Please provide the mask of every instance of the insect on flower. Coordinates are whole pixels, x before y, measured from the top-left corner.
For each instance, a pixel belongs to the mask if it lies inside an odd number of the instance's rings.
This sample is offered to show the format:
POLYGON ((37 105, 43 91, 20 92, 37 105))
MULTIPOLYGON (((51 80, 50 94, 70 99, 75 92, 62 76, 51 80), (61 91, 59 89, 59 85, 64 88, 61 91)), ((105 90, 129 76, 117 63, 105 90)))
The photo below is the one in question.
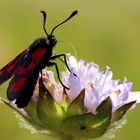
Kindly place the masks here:
POLYGON ((61 80, 59 74, 59 70, 57 64, 57 63, 51 61, 63 56, 65 64, 68 70, 71 72, 67 64, 66 58, 65 54, 62 54, 54 55, 52 51, 55 46, 57 42, 57 41, 53 34, 54 30, 59 26, 65 23, 66 22, 78 13, 75 9, 72 13, 68 18, 53 28, 50 34, 48 34, 45 27, 46 21, 46 12, 44 11, 40 11, 43 15, 43 27, 45 34, 46 32, 47 37, 44 37, 36 39, 31 45, 10 62, 0 70, 0 84, 4 83, 6 81, 13 76, 13 77, 10 82, 7 91, 7 98, 11 101, 16 100, 15 104, 16 103, 18 108, 22 108, 27 105, 30 100, 36 85, 38 77, 40 72, 42 77, 42 69, 46 67, 47 66, 55 66, 58 79, 64 88, 69 89, 69 88, 64 85, 61 80))

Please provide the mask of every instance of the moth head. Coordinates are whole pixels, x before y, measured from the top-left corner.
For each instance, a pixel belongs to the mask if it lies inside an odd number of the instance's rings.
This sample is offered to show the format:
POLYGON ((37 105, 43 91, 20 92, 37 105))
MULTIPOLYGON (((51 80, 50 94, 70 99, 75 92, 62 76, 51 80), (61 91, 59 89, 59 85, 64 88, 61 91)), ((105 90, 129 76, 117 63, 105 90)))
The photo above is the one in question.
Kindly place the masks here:
POLYGON ((48 35, 47 38, 49 42, 49 45, 53 47, 57 44, 57 40, 56 40, 55 36, 51 35, 48 35))

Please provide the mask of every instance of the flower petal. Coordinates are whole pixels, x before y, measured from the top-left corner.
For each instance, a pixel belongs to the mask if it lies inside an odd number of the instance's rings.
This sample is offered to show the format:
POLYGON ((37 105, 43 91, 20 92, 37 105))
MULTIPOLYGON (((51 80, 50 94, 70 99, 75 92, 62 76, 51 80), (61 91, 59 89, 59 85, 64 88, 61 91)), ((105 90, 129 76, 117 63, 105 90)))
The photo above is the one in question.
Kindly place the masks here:
POLYGON ((69 85, 70 90, 66 93, 68 93, 68 98, 69 96, 70 101, 73 101, 78 95, 82 89, 81 82, 80 84, 80 79, 72 74, 70 74, 69 78, 69 83, 68 81, 69 85))

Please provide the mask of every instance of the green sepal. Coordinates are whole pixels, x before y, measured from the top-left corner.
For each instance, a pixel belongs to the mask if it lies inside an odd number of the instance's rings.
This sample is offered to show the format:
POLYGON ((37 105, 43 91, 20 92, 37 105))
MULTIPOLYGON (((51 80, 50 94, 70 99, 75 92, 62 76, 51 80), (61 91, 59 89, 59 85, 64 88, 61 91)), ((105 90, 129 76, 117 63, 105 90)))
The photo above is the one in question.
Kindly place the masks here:
POLYGON ((60 125, 63 118, 64 116, 65 118, 65 114, 63 110, 60 105, 56 102, 49 92, 48 90, 46 93, 45 93, 43 89, 44 88, 40 88, 40 92, 38 93, 40 93, 39 98, 37 105, 37 112, 39 120, 45 125, 45 128, 50 129, 55 131, 56 130, 60 130, 60 125))
POLYGON ((80 93, 75 99, 69 106, 67 112, 67 116, 80 115, 85 113, 84 108, 84 103, 85 89, 83 89, 80 93))
POLYGON ((37 102, 36 102, 31 99, 31 100, 28 105, 29 106, 24 107, 24 109, 28 116, 32 124, 33 123, 38 125, 41 126, 43 125, 39 119, 37 113, 37 109, 36 111, 37 107, 37 102))
POLYGON ((66 113, 70 104, 67 93, 66 93, 65 89, 63 89, 63 93, 62 97, 61 106, 66 113))
POLYGON ((132 108, 132 104, 133 106, 136 102, 137 101, 133 101, 131 102, 126 104, 117 109, 112 115, 112 120, 111 121, 112 123, 118 121, 123 118, 123 117, 128 110, 130 109, 131 106, 132 108))
POLYGON ((105 133, 107 129, 110 124, 111 118, 112 107, 111 103, 110 98, 107 98, 106 100, 102 102, 102 104, 96 109, 97 113, 98 114, 94 115, 92 113, 80 115, 77 115, 65 118, 63 122, 62 123, 62 128, 65 134, 70 135, 75 138, 80 138, 78 139, 87 138, 97 138, 101 136, 105 133))

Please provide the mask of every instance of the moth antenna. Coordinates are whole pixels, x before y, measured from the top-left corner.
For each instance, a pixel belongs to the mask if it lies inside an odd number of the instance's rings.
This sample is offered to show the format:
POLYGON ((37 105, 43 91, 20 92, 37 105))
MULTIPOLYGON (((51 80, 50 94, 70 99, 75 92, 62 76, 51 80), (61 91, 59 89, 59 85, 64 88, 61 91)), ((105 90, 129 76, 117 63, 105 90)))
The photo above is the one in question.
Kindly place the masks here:
POLYGON ((65 20, 59 24, 55 26, 52 30, 50 35, 52 35, 52 34, 57 27, 63 24, 69 20, 77 14, 79 12, 76 10, 74 11, 73 11, 71 15, 65 20))
POLYGON ((44 31, 48 37, 48 34, 45 27, 46 23, 46 12, 44 11, 40 11, 43 15, 43 27, 44 31))

